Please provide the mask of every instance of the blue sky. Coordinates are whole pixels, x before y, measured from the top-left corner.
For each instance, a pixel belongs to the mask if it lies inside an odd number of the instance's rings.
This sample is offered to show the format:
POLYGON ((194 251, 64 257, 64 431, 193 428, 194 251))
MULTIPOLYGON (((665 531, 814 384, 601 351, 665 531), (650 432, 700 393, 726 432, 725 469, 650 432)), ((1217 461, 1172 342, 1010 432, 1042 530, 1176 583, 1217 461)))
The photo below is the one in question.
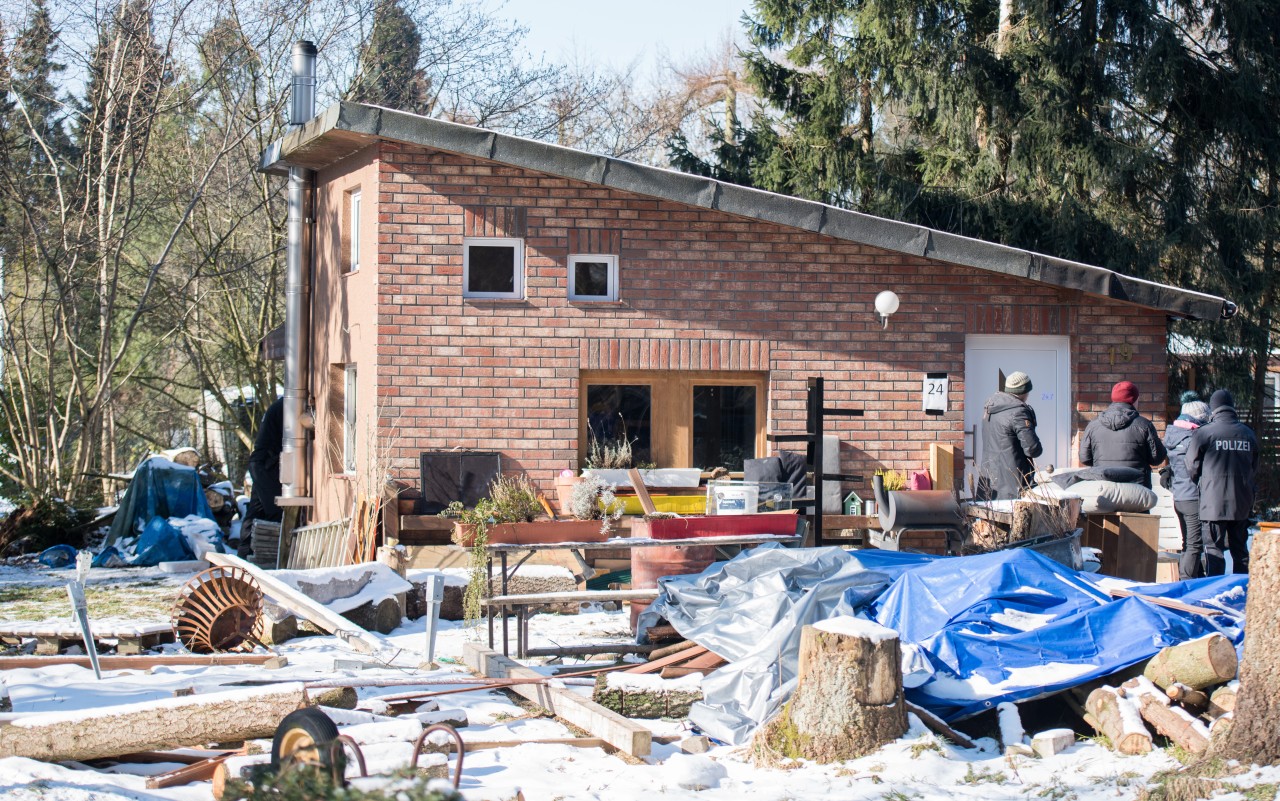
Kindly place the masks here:
POLYGON ((721 41, 728 30, 741 39, 740 16, 751 5, 750 0, 640 0, 636 2, 621 2, 617 0, 508 0, 500 11, 530 28, 525 45, 535 54, 543 54, 551 61, 568 61, 576 51, 580 60, 601 61, 615 67, 624 67, 638 57, 642 73, 652 64, 659 47, 678 61, 689 55, 696 54, 721 41))

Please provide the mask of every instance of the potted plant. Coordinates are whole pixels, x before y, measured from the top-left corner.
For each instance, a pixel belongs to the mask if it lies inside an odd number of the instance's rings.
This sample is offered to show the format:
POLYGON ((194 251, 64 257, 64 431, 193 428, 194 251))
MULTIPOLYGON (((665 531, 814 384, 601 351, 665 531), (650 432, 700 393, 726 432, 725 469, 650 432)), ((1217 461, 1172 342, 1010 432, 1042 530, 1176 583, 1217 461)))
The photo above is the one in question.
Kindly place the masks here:
POLYGON ((567 504, 567 511, 578 521, 599 521, 600 533, 607 535, 613 524, 623 514, 623 505, 613 492, 617 487, 596 476, 587 476, 582 478, 574 485, 567 504))

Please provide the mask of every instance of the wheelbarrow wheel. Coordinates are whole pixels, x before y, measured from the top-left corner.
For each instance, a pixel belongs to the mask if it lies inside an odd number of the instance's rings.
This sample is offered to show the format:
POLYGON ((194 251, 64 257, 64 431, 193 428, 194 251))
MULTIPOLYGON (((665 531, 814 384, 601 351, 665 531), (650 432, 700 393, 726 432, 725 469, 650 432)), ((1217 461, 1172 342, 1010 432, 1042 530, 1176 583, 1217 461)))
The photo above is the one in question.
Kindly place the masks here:
POLYGON ((271 761, 272 770, 278 771, 286 764, 311 766, 325 769, 338 779, 339 785, 345 773, 346 758, 342 748, 333 744, 340 733, 333 721, 319 709, 308 707, 293 712, 286 716, 277 728, 273 739, 271 761))

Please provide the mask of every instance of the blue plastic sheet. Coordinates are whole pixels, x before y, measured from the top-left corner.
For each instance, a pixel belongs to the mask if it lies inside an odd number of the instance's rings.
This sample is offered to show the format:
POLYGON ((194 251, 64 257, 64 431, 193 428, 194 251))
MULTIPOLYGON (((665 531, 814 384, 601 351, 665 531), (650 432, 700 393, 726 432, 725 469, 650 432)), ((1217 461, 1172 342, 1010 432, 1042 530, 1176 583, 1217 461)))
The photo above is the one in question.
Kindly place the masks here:
POLYGON ((777 711, 793 688, 800 627, 841 614, 861 614, 899 632, 904 658, 904 681, 909 699, 951 722, 1009 701, 1029 700, 1102 677, 1149 658, 1165 646, 1218 632, 1241 643, 1247 576, 1216 577, 1162 585, 1133 585, 1132 591, 1213 608, 1225 613, 1215 618, 1172 610, 1135 598, 1112 599, 1106 584, 1132 585, 1071 570, 1031 550, 1016 549, 969 557, 940 558, 873 550, 842 552, 835 549, 755 549, 730 561, 713 565, 698 576, 662 578, 663 595, 649 609, 664 613, 679 633, 731 660, 704 681, 705 702, 694 707, 690 718, 711 735, 730 742, 744 742, 750 731, 777 711))
POLYGON ((104 545, 111 545, 121 538, 134 537, 155 518, 184 517, 194 515, 212 519, 212 512, 205 497, 198 473, 195 468, 179 465, 164 458, 148 458, 138 466, 122 500, 104 545))

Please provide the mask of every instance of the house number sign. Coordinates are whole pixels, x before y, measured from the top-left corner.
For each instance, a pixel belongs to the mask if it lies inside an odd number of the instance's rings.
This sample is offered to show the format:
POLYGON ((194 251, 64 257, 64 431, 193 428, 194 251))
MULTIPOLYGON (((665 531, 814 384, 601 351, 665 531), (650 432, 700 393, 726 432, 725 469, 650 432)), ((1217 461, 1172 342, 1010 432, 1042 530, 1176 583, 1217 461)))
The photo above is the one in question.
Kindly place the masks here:
POLYGON ((923 381, 923 393, 922 408, 927 414, 940 415, 945 413, 948 408, 948 379, 946 373, 927 373, 923 381))

